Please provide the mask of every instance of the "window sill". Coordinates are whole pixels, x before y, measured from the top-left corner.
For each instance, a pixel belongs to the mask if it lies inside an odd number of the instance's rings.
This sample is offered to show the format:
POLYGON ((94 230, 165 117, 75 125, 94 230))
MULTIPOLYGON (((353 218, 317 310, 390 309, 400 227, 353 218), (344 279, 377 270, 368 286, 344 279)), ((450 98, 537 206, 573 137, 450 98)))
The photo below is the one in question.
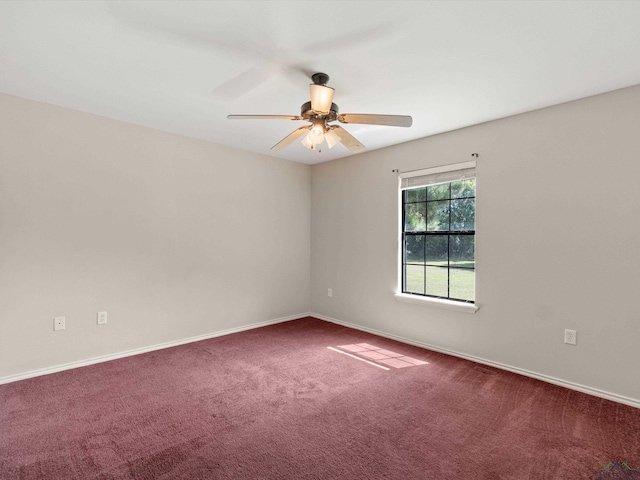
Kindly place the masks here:
POLYGON ((474 313, 478 310, 478 306, 474 304, 442 299, 412 295, 408 294, 396 293, 395 296, 396 300, 402 302, 433 306, 446 309, 459 311, 467 313, 474 313))

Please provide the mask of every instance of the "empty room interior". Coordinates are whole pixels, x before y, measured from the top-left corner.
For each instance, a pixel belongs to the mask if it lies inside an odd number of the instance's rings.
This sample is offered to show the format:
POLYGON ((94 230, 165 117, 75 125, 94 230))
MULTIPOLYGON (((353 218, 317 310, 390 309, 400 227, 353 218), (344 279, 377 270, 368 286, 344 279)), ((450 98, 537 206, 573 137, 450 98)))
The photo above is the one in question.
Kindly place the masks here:
POLYGON ((7 1, 0 3, 0 479, 543 479, 640 478, 640 317, 635 299, 640 285, 640 1, 283 2, 7 1))

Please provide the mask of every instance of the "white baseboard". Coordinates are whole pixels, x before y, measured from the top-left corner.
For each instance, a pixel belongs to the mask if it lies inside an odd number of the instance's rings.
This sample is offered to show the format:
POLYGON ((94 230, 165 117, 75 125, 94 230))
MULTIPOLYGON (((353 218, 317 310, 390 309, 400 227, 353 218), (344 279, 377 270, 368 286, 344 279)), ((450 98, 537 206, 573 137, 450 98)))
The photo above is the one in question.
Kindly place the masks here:
POLYGON ((23 373, 2 377, 0 379, 0 385, 26 379, 86 366, 109 361, 154 351, 199 341, 240 332, 310 316, 311 314, 308 312, 242 326, 211 333, 188 338, 116 353, 87 359, 35 370, 23 373))
POLYGON ((309 315, 315 318, 380 336, 441 353, 461 358, 533 378, 549 383, 616 402, 628 405, 633 407, 640 408, 640 400, 624 396, 553 377, 527 370, 469 355, 402 337, 385 332, 354 324, 311 312, 309 315))
POLYGON ((454 356, 482 364, 519 374, 570 389, 634 407, 640 408, 640 400, 635 399, 542 374, 462 353, 409 339, 382 331, 354 324, 311 312, 299 314, 251 324, 179 340, 87 359, 80 361, 39 369, 0 378, 0 385, 26 379, 95 364, 145 353, 199 341, 240 332, 297 319, 309 316, 340 325, 430 350, 454 356))

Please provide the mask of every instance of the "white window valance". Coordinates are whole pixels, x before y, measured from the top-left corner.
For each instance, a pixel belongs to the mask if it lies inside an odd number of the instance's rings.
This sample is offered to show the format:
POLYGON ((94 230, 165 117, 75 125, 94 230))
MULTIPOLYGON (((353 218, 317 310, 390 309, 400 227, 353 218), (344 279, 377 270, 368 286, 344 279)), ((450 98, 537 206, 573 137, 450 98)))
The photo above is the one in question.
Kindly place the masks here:
POLYGON ((410 189, 439 184, 453 182, 469 178, 474 178, 476 175, 476 161, 471 161, 462 163, 435 167, 407 172, 399 173, 400 187, 403 190, 410 189))

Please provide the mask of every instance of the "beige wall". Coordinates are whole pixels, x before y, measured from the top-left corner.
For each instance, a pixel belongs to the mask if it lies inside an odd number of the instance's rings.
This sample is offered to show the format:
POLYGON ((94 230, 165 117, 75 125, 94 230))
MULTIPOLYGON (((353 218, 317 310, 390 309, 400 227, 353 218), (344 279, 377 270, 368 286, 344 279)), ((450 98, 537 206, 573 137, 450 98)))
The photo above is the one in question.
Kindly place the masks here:
POLYGON ((0 94, 0 378, 86 359, 212 333, 309 312, 310 243, 309 237, 310 167, 13 97, 0 94), (53 316, 66 316, 66 331, 53 333, 53 316), (108 325, 96 326, 96 312, 108 311, 108 325))
POLYGON ((312 167, 312 276, 311 311, 318 315, 537 375, 598 390, 640 405, 640 382, 636 373, 640 362, 640 315, 636 307, 640 278, 640 86, 638 86, 347 158, 312 167), (472 160, 472 152, 478 152, 477 175, 477 313, 469 314, 420 305, 401 303, 394 299, 397 281, 397 176, 392 170, 406 171, 472 160), (564 328, 578 330, 578 346, 568 346, 563 343, 564 328), (333 288, 333 298, 327 297, 327 288, 333 288))
POLYGON ((310 167, 0 94, 0 379, 59 365, 311 312, 319 316, 536 375, 640 405, 640 386, 635 373, 640 362, 640 318, 634 306, 640 279, 640 204, 637 186, 640 175, 640 90, 639 86, 310 167), (405 171, 469 160, 478 151, 477 292, 478 313, 469 314, 395 301, 397 263, 397 169, 405 171), (562 344, 565 327, 578 330, 577 347, 562 344), (53 316, 67 317, 67 331, 52 332, 53 316), (94 317, 101 309, 109 312, 109 325, 98 328, 94 317))

